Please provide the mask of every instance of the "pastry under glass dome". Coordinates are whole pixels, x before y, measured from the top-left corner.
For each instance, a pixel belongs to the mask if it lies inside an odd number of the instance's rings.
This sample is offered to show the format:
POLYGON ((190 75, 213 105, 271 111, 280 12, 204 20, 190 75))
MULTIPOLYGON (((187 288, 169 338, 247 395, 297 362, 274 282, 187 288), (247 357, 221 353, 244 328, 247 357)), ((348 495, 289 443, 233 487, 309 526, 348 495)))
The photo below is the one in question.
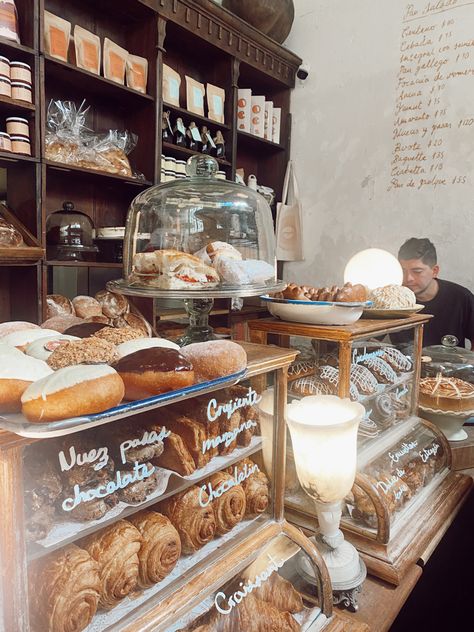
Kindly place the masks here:
POLYGON ((218 163, 213 157, 204 155, 191 157, 186 165, 189 178, 154 186, 139 194, 132 202, 128 213, 124 244, 124 278, 110 283, 110 289, 127 294, 163 298, 182 298, 187 295, 191 298, 253 296, 276 290, 284 285, 276 281, 275 239, 271 211, 267 202, 260 194, 242 185, 217 179, 218 163), (188 255, 195 255, 199 261, 188 255))
POLYGON ((154 298, 183 299, 190 319, 190 327, 184 337, 178 341, 182 345, 213 338, 212 330, 208 325, 208 316, 215 298, 229 298, 257 296, 282 289, 287 285, 276 278, 275 238, 271 210, 265 198, 252 189, 230 181, 217 179, 218 163, 211 155, 192 156, 187 163, 186 170, 189 177, 154 186, 139 194, 132 202, 128 212, 124 241, 123 278, 107 283, 108 290, 123 294, 154 298))

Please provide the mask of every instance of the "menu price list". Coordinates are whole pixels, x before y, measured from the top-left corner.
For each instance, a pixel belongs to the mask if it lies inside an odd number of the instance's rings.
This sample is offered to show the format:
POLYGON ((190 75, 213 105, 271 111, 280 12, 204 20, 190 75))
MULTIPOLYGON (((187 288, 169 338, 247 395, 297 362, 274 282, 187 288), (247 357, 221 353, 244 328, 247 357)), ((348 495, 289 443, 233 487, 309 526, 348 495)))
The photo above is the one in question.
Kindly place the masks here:
POLYGON ((474 35, 469 26, 474 18, 474 0, 470 2, 459 0, 441 0, 429 2, 423 1, 406 5, 403 14, 400 42, 400 64, 397 77, 396 98, 394 117, 392 158, 388 191, 405 189, 418 190, 439 190, 445 187, 471 183, 466 161, 461 154, 472 142, 471 136, 474 130, 474 107, 468 105, 473 101, 466 98, 474 76, 474 35))

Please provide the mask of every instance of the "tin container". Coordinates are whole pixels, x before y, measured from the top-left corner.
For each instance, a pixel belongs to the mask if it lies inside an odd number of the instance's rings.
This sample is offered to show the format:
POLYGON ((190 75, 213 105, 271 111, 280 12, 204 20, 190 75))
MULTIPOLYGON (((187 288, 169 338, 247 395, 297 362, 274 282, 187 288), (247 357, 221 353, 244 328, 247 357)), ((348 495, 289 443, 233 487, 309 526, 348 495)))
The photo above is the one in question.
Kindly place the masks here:
POLYGON ((12 98, 25 101, 32 103, 32 88, 31 84, 23 81, 11 81, 11 94, 12 98))
POLYGON ((11 97, 12 95, 11 81, 8 77, 4 76, 0 76, 0 95, 11 97))
POLYGON ((11 146, 12 152, 20 154, 31 155, 31 145, 30 140, 27 136, 19 135, 10 136, 11 142, 11 146))
POLYGON ((10 63, 9 59, 4 56, 0 56, 0 75, 6 77, 11 78, 10 71, 10 63))
POLYGON ((31 66, 23 62, 15 61, 10 61, 10 77, 12 81, 19 81, 27 83, 31 86, 32 82, 32 77, 31 66))
POLYGON ((30 137, 28 120, 24 118, 18 117, 7 117, 6 120, 6 126, 8 134, 16 136, 17 135, 28 137, 30 137))
POLYGON ((0 132, 0 151, 11 151, 12 149, 11 141, 10 136, 8 133, 4 132, 0 132))

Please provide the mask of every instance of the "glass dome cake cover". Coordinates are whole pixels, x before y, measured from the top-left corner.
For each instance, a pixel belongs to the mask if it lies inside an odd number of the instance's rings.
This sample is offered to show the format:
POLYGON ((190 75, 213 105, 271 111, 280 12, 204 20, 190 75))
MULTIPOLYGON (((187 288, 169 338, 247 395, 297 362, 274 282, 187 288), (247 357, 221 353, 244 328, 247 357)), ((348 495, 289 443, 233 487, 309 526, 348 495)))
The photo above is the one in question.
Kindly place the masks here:
POLYGON ((266 200, 254 190, 232 182, 217 179, 218 162, 208 155, 190 157, 186 167, 189 178, 154 186, 139 194, 132 202, 128 212, 124 244, 124 279, 108 283, 109 289, 126 294, 152 296, 182 297, 186 294, 193 297, 252 296, 279 289, 286 284, 276 281, 275 239, 271 211, 266 200))

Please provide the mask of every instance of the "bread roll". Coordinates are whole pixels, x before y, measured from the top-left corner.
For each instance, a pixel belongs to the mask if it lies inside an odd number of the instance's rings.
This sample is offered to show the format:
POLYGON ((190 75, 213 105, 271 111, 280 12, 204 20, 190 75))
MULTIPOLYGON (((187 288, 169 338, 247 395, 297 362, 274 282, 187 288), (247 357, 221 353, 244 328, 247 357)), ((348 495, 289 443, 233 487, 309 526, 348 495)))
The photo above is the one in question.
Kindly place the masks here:
POLYGON ((139 563, 138 553, 142 544, 142 537, 139 531, 129 522, 125 520, 120 520, 80 542, 81 548, 85 549, 98 564, 100 579, 100 594, 99 605, 106 609, 111 609, 131 592, 136 586, 138 581, 139 563))
MULTIPOLYGON (((105 327, 92 334, 92 336, 106 340, 115 345, 118 345, 124 342, 140 338, 144 336, 143 332, 138 329, 134 329, 130 327, 117 328, 109 327, 105 327)), ((97 323, 89 323, 92 324, 99 324, 97 323)))
POLYGON ((78 325, 84 322, 83 319, 77 317, 72 315, 66 316, 55 316, 44 321, 41 325, 42 328, 51 329, 55 330, 59 333, 65 333, 68 328, 78 325))
POLYGON ((66 341, 58 346, 51 354, 47 360, 49 366, 55 370, 69 366, 82 364, 84 365, 105 363, 110 365, 118 359, 118 354, 115 347, 112 343, 96 338, 87 338, 73 341, 66 341))
POLYGON ((53 336, 45 338, 41 338, 28 344, 25 349, 25 354, 34 358, 42 360, 46 362, 54 350, 66 342, 77 341, 79 338, 58 333, 57 336, 53 336))
POLYGON ((2 354, 0 360, 0 413, 13 413, 21 411, 21 398, 26 389, 34 382, 46 376, 52 375, 52 371, 44 361, 21 354, 12 353, 11 355, 2 354))
POLYGON ((22 351, 26 349, 27 345, 36 340, 53 336, 57 336, 57 331, 51 329, 39 328, 32 328, 13 332, 2 337, 2 343, 10 345, 22 351))
POLYGON ((247 364, 247 356, 245 350, 239 345, 233 342, 226 340, 216 340, 192 344, 182 348, 181 352, 192 364, 194 369, 196 382, 208 381, 221 377, 236 373, 246 368, 247 364))
POLYGON ((92 297, 83 295, 79 295, 72 300, 72 304, 74 308, 75 312, 78 317, 86 319, 95 316, 103 316, 102 307, 96 299, 92 297))
POLYGON ((138 584, 140 588, 146 588, 163 580, 174 568, 181 554, 181 542, 179 534, 168 518, 157 512, 149 510, 144 510, 128 518, 129 522, 138 530, 142 538, 141 546, 138 553, 139 569, 138 584))
POLYGON ((142 338, 125 342, 117 346, 117 351, 120 358, 140 350, 156 347, 162 347, 180 350, 180 346, 171 341, 164 338, 142 338))
POLYGON ((115 370, 107 365, 78 365, 64 368, 33 383, 24 392, 21 399, 23 413, 30 422, 47 422, 102 412, 119 404, 124 394, 124 386, 122 380, 115 370))
POLYGON ((75 545, 71 544, 31 564, 29 576, 29 590, 31 614, 31 621, 35 622, 36 629, 51 632, 80 632, 88 626, 96 612, 99 600, 101 587, 98 564, 92 559, 88 552, 75 545))
POLYGON ((46 300, 46 320, 55 316, 60 316, 75 315, 74 307, 71 301, 66 297, 61 295, 55 294, 47 295, 46 300))
POLYGON ((152 330, 151 326, 144 317, 138 314, 132 313, 125 313, 123 318, 127 326, 140 330, 144 336, 148 337, 152 337, 152 330))

